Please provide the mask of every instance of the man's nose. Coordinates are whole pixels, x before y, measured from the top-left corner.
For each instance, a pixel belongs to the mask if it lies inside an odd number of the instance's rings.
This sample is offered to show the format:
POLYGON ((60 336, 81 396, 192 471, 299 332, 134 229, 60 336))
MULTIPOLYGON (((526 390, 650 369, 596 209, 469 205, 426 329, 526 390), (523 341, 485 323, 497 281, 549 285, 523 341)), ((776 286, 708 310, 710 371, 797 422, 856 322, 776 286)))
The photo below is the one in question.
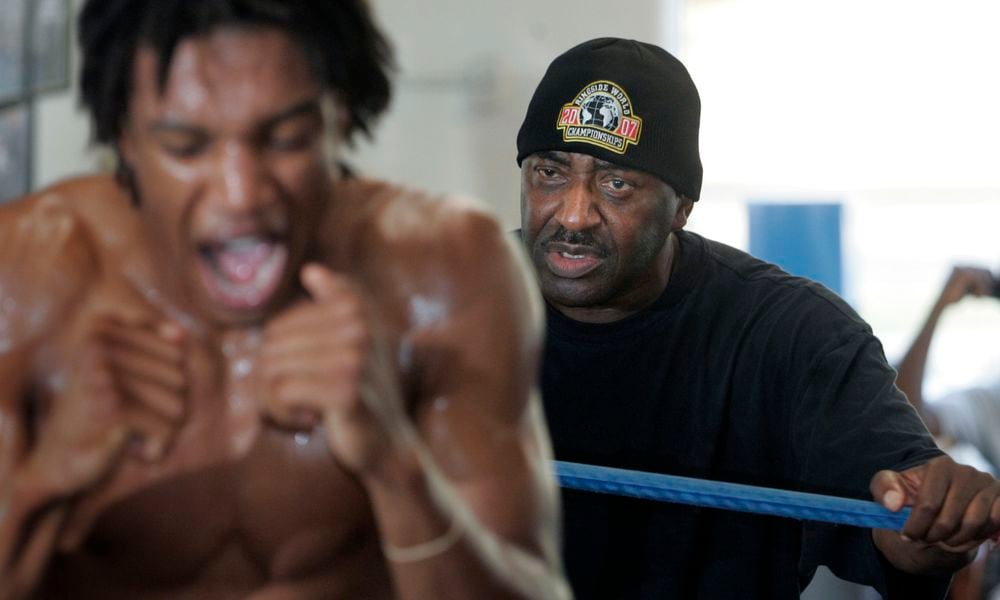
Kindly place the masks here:
POLYGON ((265 202, 268 194, 267 186, 269 179, 266 164, 259 151, 244 144, 230 143, 221 148, 221 156, 217 164, 217 171, 214 177, 216 196, 229 210, 238 211, 253 210, 265 202))
POLYGON ((568 231, 580 231, 588 229, 598 224, 600 220, 600 216, 594 202, 592 189, 588 182, 577 182, 568 188, 561 200, 561 204, 554 218, 568 231))

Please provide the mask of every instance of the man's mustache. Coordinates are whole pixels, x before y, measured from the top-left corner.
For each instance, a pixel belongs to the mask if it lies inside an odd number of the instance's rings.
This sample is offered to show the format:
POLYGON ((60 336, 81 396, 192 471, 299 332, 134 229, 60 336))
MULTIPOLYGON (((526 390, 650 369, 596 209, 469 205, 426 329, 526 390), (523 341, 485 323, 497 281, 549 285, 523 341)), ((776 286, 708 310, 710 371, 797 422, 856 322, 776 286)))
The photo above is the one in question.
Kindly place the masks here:
POLYGON ((602 257, 607 255, 607 250, 603 244, 598 241, 591 231, 570 231, 561 226, 560 228, 543 240, 542 245, 546 250, 550 244, 557 243, 588 248, 598 255, 602 257))

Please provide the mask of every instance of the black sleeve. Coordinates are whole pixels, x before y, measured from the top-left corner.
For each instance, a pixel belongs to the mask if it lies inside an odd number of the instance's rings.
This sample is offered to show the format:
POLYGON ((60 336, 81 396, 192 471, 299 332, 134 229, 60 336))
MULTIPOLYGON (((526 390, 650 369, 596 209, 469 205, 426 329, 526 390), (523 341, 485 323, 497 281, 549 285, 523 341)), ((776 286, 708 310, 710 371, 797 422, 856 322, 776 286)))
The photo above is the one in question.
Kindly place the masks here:
MULTIPOLYGON (((799 480, 811 491, 871 500, 868 484, 876 472, 885 469, 900 471, 916 466, 942 454, 916 413, 895 385, 895 373, 886 361, 880 342, 869 332, 861 330, 844 336, 814 363, 795 410, 791 442, 798 458, 799 480)), ((819 565, 826 565, 837 577, 873 587, 885 598, 925 599, 943 598, 951 579, 913 576, 897 570, 883 558, 873 543, 870 529, 812 523, 803 524, 799 572, 809 578, 819 565)))

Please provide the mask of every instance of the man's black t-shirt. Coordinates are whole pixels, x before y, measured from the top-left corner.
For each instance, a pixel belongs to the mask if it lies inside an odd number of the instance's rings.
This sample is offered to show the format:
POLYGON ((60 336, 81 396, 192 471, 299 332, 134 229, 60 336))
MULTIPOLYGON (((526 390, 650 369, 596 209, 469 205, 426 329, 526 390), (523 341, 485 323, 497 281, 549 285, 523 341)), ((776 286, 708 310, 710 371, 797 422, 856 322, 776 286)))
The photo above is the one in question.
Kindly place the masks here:
MULTIPOLYGON (((602 325, 574 322, 549 307, 542 393, 557 459, 868 499, 868 483, 877 470, 910 468, 940 454, 915 412, 894 385, 895 376, 870 328, 840 299, 817 283, 790 275, 743 252, 687 232, 679 232, 680 259, 664 293, 652 306, 622 321, 602 325)), ((841 577, 873 586, 892 597, 936 597, 948 583, 902 576, 881 560, 867 530, 580 492, 564 492, 564 560, 579 599, 686 598, 796 598, 822 563, 841 577)))

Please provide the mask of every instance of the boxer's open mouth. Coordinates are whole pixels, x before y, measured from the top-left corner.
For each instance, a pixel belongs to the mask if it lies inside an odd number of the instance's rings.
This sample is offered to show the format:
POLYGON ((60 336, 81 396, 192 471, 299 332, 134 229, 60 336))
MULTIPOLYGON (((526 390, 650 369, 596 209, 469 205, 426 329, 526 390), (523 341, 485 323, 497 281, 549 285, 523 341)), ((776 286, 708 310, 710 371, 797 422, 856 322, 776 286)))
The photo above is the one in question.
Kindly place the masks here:
POLYGON ((289 253, 286 238, 281 235, 258 233, 249 233, 234 237, 202 242, 198 245, 201 278, 210 297, 227 308, 237 310, 258 309, 268 302, 282 281, 289 253))

